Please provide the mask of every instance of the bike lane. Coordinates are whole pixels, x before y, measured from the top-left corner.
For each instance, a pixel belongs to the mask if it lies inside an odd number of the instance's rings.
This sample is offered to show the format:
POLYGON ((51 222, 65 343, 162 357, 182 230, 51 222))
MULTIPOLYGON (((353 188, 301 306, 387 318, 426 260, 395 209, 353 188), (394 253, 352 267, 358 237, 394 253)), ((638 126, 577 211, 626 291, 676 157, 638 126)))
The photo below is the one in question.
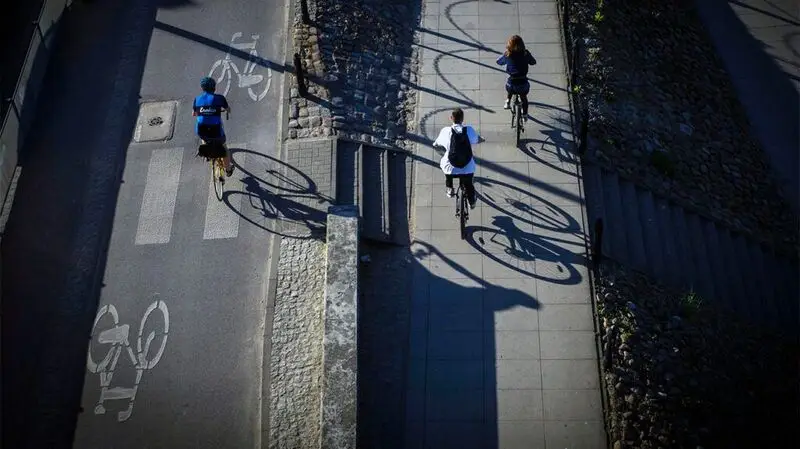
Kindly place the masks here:
MULTIPOLYGON (((124 160, 107 249, 95 262, 87 263, 85 242, 94 242, 97 234, 108 233, 89 211, 103 200, 97 187, 114 179, 96 159, 89 158, 86 188, 73 194, 82 204, 64 212, 74 214, 75 232, 60 250, 76 263, 53 276, 52 294, 83 305, 97 301, 85 364, 82 394, 73 448, 246 448, 259 446, 267 266, 270 255, 269 238, 273 218, 259 208, 272 182, 268 173, 278 167, 278 129, 286 19, 284 1, 141 0, 125 6, 121 28, 104 30, 118 42, 110 61, 106 112, 91 138, 97 155, 126 141, 132 128, 132 142, 123 144, 124 160), (199 79, 213 71, 221 93, 226 93, 234 113, 224 124, 237 170, 227 182, 224 200, 215 199, 208 163, 194 157, 197 145, 191 113, 192 98, 199 93, 199 79), (136 90, 144 111, 130 123, 129 98, 136 90), (76 277, 101 280, 99 300, 84 283, 71 281, 76 277), (147 42, 146 60, 141 65, 142 43, 147 42)), ((34 409, 26 429, 29 447, 36 447, 37 435, 50 430, 34 409)), ((45 398, 57 386, 43 384, 43 375, 30 380, 38 398, 45 398)), ((11 216, 8 238, 21 234, 22 223, 11 216)), ((68 98, 51 98, 51 108, 72 108, 68 98)), ((74 28, 65 32, 61 39, 82 39, 74 28)), ((68 74, 75 69, 64 64, 51 70, 68 74)), ((69 447, 68 443, 50 441, 47 447, 69 447)), ((96 33, 92 39, 108 38, 96 29, 84 32, 96 33)), ((67 378, 60 388, 72 388, 67 378)), ((69 415, 73 410, 49 411, 69 415)), ((79 115, 88 111, 74 110, 68 114, 79 115)), ((19 201, 26 201, 28 186, 19 201)), ((55 311, 53 317, 68 315, 55 311)), ((96 58, 90 64, 104 64, 96 58)))

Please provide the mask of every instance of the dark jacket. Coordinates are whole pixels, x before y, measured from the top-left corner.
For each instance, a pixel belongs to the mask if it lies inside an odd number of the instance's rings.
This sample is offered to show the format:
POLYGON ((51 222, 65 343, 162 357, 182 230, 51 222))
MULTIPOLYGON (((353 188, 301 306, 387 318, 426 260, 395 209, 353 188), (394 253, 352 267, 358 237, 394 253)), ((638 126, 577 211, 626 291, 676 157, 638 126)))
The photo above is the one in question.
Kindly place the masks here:
POLYGON ((509 77, 509 82, 514 83, 523 83, 527 81, 526 79, 529 65, 536 65, 536 60, 527 49, 523 52, 513 53, 508 56, 502 55, 497 59, 497 65, 505 65, 505 69, 509 77))

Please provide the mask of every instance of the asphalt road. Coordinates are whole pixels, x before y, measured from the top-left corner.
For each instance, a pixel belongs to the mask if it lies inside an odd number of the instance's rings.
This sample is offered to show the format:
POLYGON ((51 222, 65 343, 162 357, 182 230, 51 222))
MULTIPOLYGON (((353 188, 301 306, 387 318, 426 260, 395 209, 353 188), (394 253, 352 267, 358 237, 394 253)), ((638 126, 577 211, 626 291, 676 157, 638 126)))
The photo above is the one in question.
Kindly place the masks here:
MULTIPOLYGON (((3 447, 71 447, 82 448, 247 448, 261 446, 261 403, 266 287, 272 213, 264 209, 276 164, 286 10, 282 0, 142 0, 135 2, 95 2, 65 20, 47 77, 34 133, 21 154, 23 168, 14 205, 3 239, 3 447), (231 53, 229 101, 234 112, 225 127, 238 169, 228 181, 224 201, 216 200, 207 163, 194 157, 197 148, 190 106, 200 78, 231 53), (161 104, 143 122, 138 117, 138 102, 161 104), (165 130, 167 140, 136 142, 157 135, 165 130), (258 53, 248 63, 251 48, 258 53)), ((220 62, 215 74, 219 77, 227 63, 220 62)))

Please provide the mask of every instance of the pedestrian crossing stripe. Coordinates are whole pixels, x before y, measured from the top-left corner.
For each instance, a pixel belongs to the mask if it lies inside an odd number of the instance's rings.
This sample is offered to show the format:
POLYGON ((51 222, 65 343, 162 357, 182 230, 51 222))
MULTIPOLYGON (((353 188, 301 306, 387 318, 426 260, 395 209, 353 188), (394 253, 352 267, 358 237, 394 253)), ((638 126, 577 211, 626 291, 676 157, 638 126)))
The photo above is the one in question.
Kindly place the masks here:
MULTIPOLYGON (((203 235, 203 240, 221 239, 234 238, 238 236, 242 195, 226 195, 223 201, 218 200, 212 183, 209 179, 205 223, 203 235)), ((238 176, 235 172, 234 175, 226 180, 225 190, 237 189, 242 183, 236 182, 238 176)), ((245 156, 244 152, 235 156, 235 163, 240 166, 244 166, 245 156)), ((245 148, 240 144, 231 144, 228 148, 245 148)))
POLYGON ((182 148, 172 148, 170 149, 157 149, 152 152, 148 168, 144 193, 140 211, 135 243, 137 245, 160 244, 169 243, 179 184, 182 161, 184 152, 182 148))
MULTIPOLYGON (((139 215, 134 245, 146 245, 165 244, 170 241, 181 175, 182 162, 185 155, 183 146, 165 149, 154 149, 151 154, 146 175, 144 192, 139 215)), ((238 237, 242 194, 226 195, 224 202, 217 199, 210 177, 210 170, 207 162, 202 184, 207 190, 203 235, 204 240, 229 239, 238 237)), ((226 191, 241 190, 236 171, 233 176, 226 180, 226 191)), ((235 156, 236 165, 245 166, 245 153, 240 153, 235 156)), ((227 145, 231 148, 242 149, 246 147, 239 143, 227 145)))

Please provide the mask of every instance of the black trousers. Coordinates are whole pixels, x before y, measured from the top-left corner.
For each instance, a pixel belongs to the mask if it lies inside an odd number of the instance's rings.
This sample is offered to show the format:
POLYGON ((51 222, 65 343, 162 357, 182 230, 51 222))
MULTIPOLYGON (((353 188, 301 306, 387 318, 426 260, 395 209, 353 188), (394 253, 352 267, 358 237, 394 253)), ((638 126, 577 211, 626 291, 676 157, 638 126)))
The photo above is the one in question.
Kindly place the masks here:
MULTIPOLYGON (((522 112, 523 116, 528 114, 528 110, 529 102, 527 97, 527 93, 519 93, 520 98, 521 100, 522 112)), ((514 94, 514 92, 507 91, 507 98, 510 102, 514 94)))
POLYGON ((464 174, 460 175, 445 175, 445 183, 447 188, 453 188, 453 178, 459 178, 459 182, 463 184, 465 188, 468 200, 470 204, 474 204, 476 200, 476 193, 473 181, 474 174, 464 174))

